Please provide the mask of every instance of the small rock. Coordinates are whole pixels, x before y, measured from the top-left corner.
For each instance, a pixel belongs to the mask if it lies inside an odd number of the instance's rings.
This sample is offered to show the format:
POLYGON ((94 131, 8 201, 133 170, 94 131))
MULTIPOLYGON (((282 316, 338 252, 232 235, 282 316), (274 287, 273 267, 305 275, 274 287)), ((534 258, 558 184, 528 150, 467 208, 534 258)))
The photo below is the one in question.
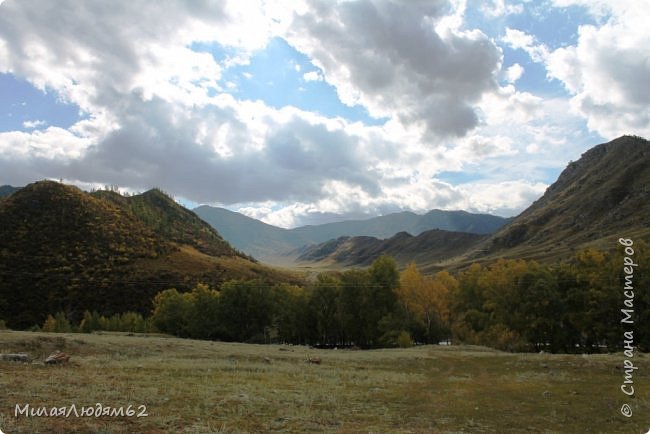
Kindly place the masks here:
POLYGON ((59 364, 68 362, 70 360, 70 356, 60 351, 57 351, 46 358, 45 363, 48 364, 59 364))
POLYGON ((29 361, 28 356, 26 353, 10 353, 8 354, 0 354, 0 360, 7 361, 23 362, 27 362, 29 361))

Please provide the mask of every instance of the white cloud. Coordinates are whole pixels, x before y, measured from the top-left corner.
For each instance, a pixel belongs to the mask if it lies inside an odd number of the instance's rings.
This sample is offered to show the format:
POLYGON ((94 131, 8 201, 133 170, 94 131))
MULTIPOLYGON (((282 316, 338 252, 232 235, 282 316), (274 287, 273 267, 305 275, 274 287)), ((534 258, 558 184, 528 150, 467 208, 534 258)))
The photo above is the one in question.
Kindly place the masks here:
POLYGON ((506 78, 509 83, 514 83, 521 78, 525 70, 519 63, 515 63, 506 69, 506 73, 505 74, 506 78))
POLYGON ((650 29, 647 24, 650 19, 650 8, 647 2, 624 0, 620 1, 600 0, 552 0, 556 7, 582 6, 601 22, 596 25, 580 25, 577 44, 558 48, 552 51, 544 44, 539 42, 531 35, 516 29, 507 28, 502 41, 514 48, 525 50, 534 61, 545 65, 549 79, 558 79, 572 96, 572 110, 586 119, 589 129, 606 138, 614 138, 623 134, 650 135, 650 87, 647 82, 650 74, 650 29))
POLYGON ((29 120, 23 122, 23 127, 27 129, 36 129, 44 126, 47 125, 47 122, 42 120, 37 120, 29 121, 29 120))
POLYGON ((542 115, 541 107, 543 99, 528 92, 523 92, 517 91, 513 85, 508 85, 498 89, 494 92, 484 95, 478 106, 481 112, 484 122, 489 125, 522 125, 542 115))
POLYGON ((575 110, 587 119, 590 129, 597 132, 604 137, 612 138, 624 134, 650 135, 650 88, 648 80, 650 72, 650 29, 647 24, 650 17, 650 8, 643 2, 610 2, 602 1, 589 5, 584 2, 570 2, 566 1, 562 4, 574 3, 585 4, 593 14, 603 14, 605 10, 611 14, 601 26, 587 25, 580 27, 577 45, 557 49, 546 56, 546 64, 549 76, 561 81, 569 92, 574 95, 572 102, 575 110))
MULTIPOLYGON (((0 133, 0 173, 19 184, 41 178, 63 178, 84 185, 120 184, 134 191, 157 186, 194 202, 230 205, 251 216, 282 226, 294 226, 341 214, 352 218, 407 209, 423 212, 433 208, 491 211, 505 215, 518 211, 541 190, 539 162, 529 160, 531 151, 553 169, 562 167, 565 152, 579 155, 576 135, 577 115, 569 113, 567 102, 549 101, 515 87, 524 70, 518 63, 502 72, 502 50, 480 30, 467 29, 464 23, 466 0, 415 2, 405 0, 341 2, 322 1, 176 2, 164 5, 121 1, 108 7, 101 1, 63 1, 54 8, 42 8, 37 1, 6 1, 0 14, 0 71, 10 73, 81 107, 86 117, 68 129, 51 127, 38 131, 0 133), (291 107, 276 109, 262 102, 242 99, 221 89, 241 82, 225 74, 234 64, 243 65, 274 36, 285 37, 320 70, 303 73, 303 80, 327 80, 347 105, 362 104, 371 115, 388 118, 383 125, 371 126, 337 117, 329 118, 291 107), (481 176, 480 182, 455 186, 435 178, 442 171, 470 171, 481 176), (192 42, 216 43, 229 51, 224 61, 191 50, 192 42), (505 77, 510 84, 499 88, 496 79, 505 77)), ((575 106, 584 111, 583 103, 601 101, 588 80, 580 56, 572 61, 570 51, 549 53, 533 36, 510 28, 502 41, 525 50, 541 62, 576 95, 575 106)), ((621 88, 615 101, 620 105, 629 99, 629 89, 621 88)), ((496 1, 504 14, 512 5, 496 1)), ((245 79, 257 78, 247 71, 245 79)), ((44 125, 25 124, 28 129, 44 125)))
POLYGON ((322 81, 323 79, 322 75, 317 71, 311 71, 303 74, 303 79, 308 82, 311 81, 322 81))
POLYGON ((547 46, 544 44, 537 43, 536 39, 531 35, 520 30, 507 27, 505 35, 500 39, 514 49, 521 49, 527 52, 533 61, 538 62, 543 62, 548 55, 549 50, 547 46))
POLYGON ((484 183, 480 182, 465 184, 459 187, 467 202, 464 208, 475 212, 488 213, 504 216, 511 216, 516 215, 529 206, 531 202, 540 197, 549 185, 542 183, 532 183, 525 181, 506 181, 498 183, 484 183))
POLYGON ((91 142, 88 138, 78 136, 65 129, 51 126, 44 130, 37 130, 30 132, 19 132, 17 131, 0 133, 0 154, 6 157, 13 158, 27 158, 31 157, 48 159, 52 160, 59 159, 76 158, 82 155, 91 142))
POLYGON ((512 4, 503 0, 491 0, 481 5, 481 11, 486 15, 490 17, 499 17, 507 15, 516 14, 520 14, 524 11, 524 6, 520 3, 512 4))
POLYGON ((341 100, 348 105, 362 104, 373 116, 394 118, 410 128, 419 129, 431 140, 441 137, 462 136, 476 126, 478 121, 474 106, 483 94, 496 86, 496 74, 500 67, 500 52, 488 37, 478 30, 458 31, 449 26, 443 35, 436 32, 436 23, 448 13, 446 1, 410 2, 361 0, 353 2, 339 2, 312 0, 306 13, 296 16, 287 33, 288 41, 299 50, 308 55, 323 72, 326 81, 335 87, 341 100))
POLYGON ((507 27, 505 34, 502 38, 502 41, 508 44, 515 49, 524 49, 533 45, 534 41, 534 37, 527 33, 520 30, 507 27))

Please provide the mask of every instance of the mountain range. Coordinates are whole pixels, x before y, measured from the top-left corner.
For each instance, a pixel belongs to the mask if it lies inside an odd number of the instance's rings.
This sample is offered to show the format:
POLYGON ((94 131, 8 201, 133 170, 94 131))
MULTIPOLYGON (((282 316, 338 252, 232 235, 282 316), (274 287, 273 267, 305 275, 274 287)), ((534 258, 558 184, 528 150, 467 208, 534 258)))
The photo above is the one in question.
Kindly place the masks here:
POLYGON ((433 210, 423 215, 419 215, 412 212, 400 212, 363 220, 350 220, 319 225, 311 225, 288 229, 279 228, 226 209, 207 206, 201 206, 193 210, 197 215, 210 224, 227 240, 235 247, 265 262, 285 262, 287 255, 292 256, 302 248, 315 245, 342 237, 372 237, 378 239, 388 239, 403 231, 414 236, 433 229, 483 235, 493 233, 508 223, 511 219, 485 214, 474 214, 463 211, 453 211, 433 210))
POLYGON ((249 253, 275 255, 285 251, 302 266, 317 264, 341 266, 365 266, 382 254, 393 255, 402 266, 415 260, 423 272, 428 273, 442 268, 459 269, 475 262, 487 263, 504 257, 556 262, 572 257, 577 250, 593 247, 605 250, 615 249, 619 238, 650 242, 650 142, 637 136, 624 136, 590 149, 577 161, 569 164, 542 197, 511 221, 497 217, 436 210, 421 216, 411 213, 398 213, 362 221, 351 221, 289 229, 280 229, 224 209, 200 207, 193 212, 182 207, 162 191, 155 189, 135 196, 124 196, 112 191, 86 192, 58 182, 40 181, 19 189, 12 187, 0 187, 0 317, 11 327, 26 327, 41 323, 47 314, 62 311, 77 322, 85 309, 94 310, 106 315, 130 310, 148 314, 155 293, 171 287, 186 291, 200 281, 215 287, 230 279, 258 279, 271 283, 283 282, 300 283, 300 278, 291 273, 257 263, 249 253))
POLYGON ((305 266, 319 264, 329 266, 364 266, 381 254, 391 254, 403 265, 414 260, 425 273, 444 268, 461 268, 473 262, 488 262, 503 257, 555 262, 569 258, 578 250, 590 247, 609 250, 615 247, 619 237, 650 241, 650 142, 637 136, 623 136, 610 142, 598 145, 585 152, 578 161, 570 163, 540 199, 493 234, 481 237, 432 231, 428 231, 412 237, 407 234, 399 234, 387 240, 364 237, 344 237, 295 250, 294 259, 305 266))
POLYGON ((385 240, 364 236, 342 237, 315 245, 305 246, 292 252, 296 262, 300 264, 316 262, 326 265, 351 266, 368 266, 378 257, 382 255, 390 255, 399 263, 403 265, 413 261, 419 264, 426 264, 433 263, 440 264, 465 252, 487 238, 487 235, 433 229, 414 236, 406 232, 401 232, 385 240))

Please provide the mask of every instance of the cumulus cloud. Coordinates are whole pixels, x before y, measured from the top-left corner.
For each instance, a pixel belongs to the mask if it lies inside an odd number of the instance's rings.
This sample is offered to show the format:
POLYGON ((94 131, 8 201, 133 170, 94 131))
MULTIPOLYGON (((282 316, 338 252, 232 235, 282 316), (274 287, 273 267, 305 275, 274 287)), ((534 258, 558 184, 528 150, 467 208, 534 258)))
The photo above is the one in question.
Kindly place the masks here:
POLYGON ((459 186, 458 188, 465 196, 467 203, 464 208, 475 212, 488 213, 504 216, 511 216, 516 215, 525 209, 533 201, 541 196, 549 185, 542 183, 533 183, 525 181, 505 181, 498 183, 470 183, 459 186))
POLYGON ((525 70, 519 63, 516 63, 507 68, 505 73, 506 79, 509 83, 514 83, 521 78, 525 70))
POLYGON ((533 61, 538 62, 543 62, 549 53, 549 49, 545 44, 537 42, 534 36, 520 30, 507 27, 504 35, 501 40, 515 49, 521 49, 527 52, 533 61))
POLYGON ((306 81, 322 81, 323 79, 322 75, 319 72, 315 71, 311 71, 303 74, 303 79, 306 81))
POLYGON ((23 122, 23 127, 27 129, 36 129, 47 125, 47 122, 42 120, 28 120, 23 122))
POLYGON ((608 8, 612 15, 601 27, 590 25, 580 27, 577 45, 558 49, 550 53, 546 61, 549 76, 561 81, 574 96, 573 101, 575 109, 587 118, 589 127, 603 136, 612 138, 625 133, 632 133, 642 135, 650 135, 650 88, 648 80, 650 76, 650 29, 647 25, 650 12, 644 2, 625 2, 625 9, 617 2, 600 2, 600 8, 608 8))
POLYGON ((493 17, 500 17, 505 15, 518 14, 523 13, 524 7, 521 3, 515 4, 510 4, 503 0, 492 0, 483 4, 481 7, 482 12, 488 16, 493 17))
MULTIPOLYGON (((498 51, 481 32, 437 35, 434 21, 445 13, 446 1, 348 4, 312 3, 287 24, 292 41, 307 51, 294 35, 321 11, 344 16, 346 32, 338 33, 328 21, 321 30, 331 37, 325 41, 333 57, 352 61, 354 49, 359 49, 362 62, 346 65, 356 71, 351 84, 376 113, 382 114, 386 104, 391 120, 381 127, 368 127, 337 119, 328 119, 292 108, 273 109, 260 102, 238 101, 221 90, 219 81, 225 66, 206 53, 195 52, 188 48, 194 40, 214 40, 225 46, 236 47, 240 56, 263 45, 273 32, 271 24, 258 23, 259 14, 245 15, 236 3, 171 3, 167 9, 145 3, 123 3, 107 8, 100 2, 71 3, 52 9, 34 7, 27 2, 9 2, 0 16, 0 37, 3 42, 3 71, 21 75, 42 90, 54 90, 65 100, 78 104, 90 116, 67 130, 51 128, 43 132, 5 134, 6 151, 0 163, 5 166, 38 157, 40 176, 63 177, 80 182, 119 183, 138 190, 157 185, 194 201, 226 204, 276 201, 317 204, 323 213, 350 212, 352 206, 422 208, 444 196, 428 188, 415 187, 450 159, 439 153, 424 154, 419 133, 407 126, 420 123, 437 135, 462 134, 477 123, 472 103, 494 85, 494 75, 499 62, 498 51), (367 44, 338 53, 332 38, 345 38, 346 45, 367 32, 367 44), (247 38, 234 30, 258 27, 255 37, 247 38), (370 23, 360 19, 356 12, 369 12, 370 23), (370 51, 379 49, 388 54, 386 59, 370 51), (426 48, 427 56, 420 56, 419 43, 426 48), (90 18, 102 15, 99 25, 90 18), (404 194, 403 187, 415 193, 411 196, 404 194), (408 12, 400 18, 396 8, 408 12)), ((307 80, 321 77, 318 72, 304 74, 307 80)), ((324 62, 319 53, 312 53, 315 64, 324 62)), ((344 84, 334 81, 341 93, 346 93, 344 84)), ((337 76, 330 68, 326 74, 337 76)))
POLYGON ((5 174, 18 160, 26 165, 30 158, 39 159, 39 176, 58 177, 65 170, 65 178, 82 182, 121 183, 142 189, 157 185, 198 200, 223 202, 316 196, 325 175, 364 185, 369 190, 377 188, 358 161, 351 161, 350 150, 341 135, 299 117, 283 126, 270 116, 255 123, 249 119, 263 114, 258 107, 237 103, 220 93, 218 81, 223 67, 210 54, 195 52, 188 48, 192 41, 217 40, 225 46, 236 47, 241 55, 264 46, 270 35, 274 20, 261 22, 264 3, 243 5, 239 2, 171 2, 164 7, 144 2, 119 3, 108 6, 104 2, 59 3, 56 8, 45 8, 37 3, 10 1, 3 5, 0 17, 0 69, 25 78, 39 89, 56 91, 62 100, 76 103, 98 122, 81 121, 68 131, 50 128, 44 132, 3 134, 1 164, 5 174), (319 159, 324 163, 317 168, 310 167, 310 159, 319 159), (297 129, 293 136, 286 132, 289 125, 297 129), (334 175, 331 163, 342 169, 334 175), (304 166, 289 168, 291 161, 304 166), (211 90, 219 95, 210 98, 211 90))
POLYGON ((424 2, 372 1, 338 2, 313 0, 308 2, 310 7, 305 13, 296 16, 288 31, 288 41, 299 50, 307 54, 322 70, 327 81, 336 87, 340 100, 349 105, 362 104, 375 117, 390 117, 398 119, 405 125, 422 128, 423 132, 433 137, 462 136, 476 126, 479 121, 473 107, 483 93, 495 88, 495 76, 500 66, 500 51, 481 31, 436 33, 435 23, 445 15, 447 3, 442 1, 424 2))
POLYGON ((612 138, 625 134, 650 135, 650 87, 647 82, 650 74, 650 31, 646 21, 650 18, 650 10, 645 2, 625 0, 620 1, 608 0, 552 0, 557 7, 582 6, 598 20, 598 24, 580 25, 576 44, 550 50, 548 46, 539 42, 531 35, 520 30, 507 28, 502 41, 514 48, 525 50, 533 61, 544 64, 549 78, 559 80, 572 96, 572 109, 585 118, 589 129, 607 138, 612 138))
MULTIPOLYGON (((421 212, 434 208, 491 211, 504 215, 518 211, 541 190, 536 165, 522 157, 531 153, 551 160, 550 167, 564 165, 557 149, 566 149, 576 116, 566 108, 515 87, 524 70, 518 63, 502 71, 501 49, 485 33, 462 26, 466 1, 359 0, 354 2, 315 0, 165 2, 164 6, 145 1, 117 2, 61 0, 56 7, 45 7, 35 0, 5 1, 0 12, 0 69, 80 107, 84 118, 66 129, 27 120, 23 126, 30 131, 0 132, 0 174, 18 185, 42 178, 62 178, 83 185, 117 184, 136 192, 156 186, 195 202, 228 205, 254 217, 285 227, 315 222, 341 215, 351 218, 408 209, 421 212), (231 88, 256 77, 246 70, 239 81, 231 79, 233 65, 246 65, 253 53, 262 51, 272 37, 284 38, 314 65, 292 68, 305 81, 323 80, 332 85, 345 105, 361 105, 384 123, 376 125, 323 116, 292 107, 274 108, 261 101, 241 100, 231 88), (437 179, 439 172, 473 170, 480 175, 481 183, 454 185, 437 179), (218 45, 228 52, 224 59, 191 49, 195 42, 218 45), (505 78, 509 83, 501 88, 496 80, 505 78)), ((528 33, 509 28, 501 42, 526 50, 574 95, 574 107, 606 131, 588 104, 613 104, 612 108, 639 107, 647 101, 647 91, 624 81, 624 68, 602 68, 599 80, 586 78, 587 67, 604 64, 604 27, 583 30, 577 46, 551 52, 528 33), (611 77, 616 83, 614 95, 599 95, 596 85, 611 77), (580 51, 589 46, 599 48, 600 58, 591 58, 580 51)), ((645 71, 621 39, 616 39, 622 63, 631 67, 628 73, 641 82, 645 71)), ((517 6, 494 0, 496 15, 519 12, 517 6)), ((642 120, 642 108, 628 122, 642 120)), ((629 46, 645 41, 637 38, 629 46)))

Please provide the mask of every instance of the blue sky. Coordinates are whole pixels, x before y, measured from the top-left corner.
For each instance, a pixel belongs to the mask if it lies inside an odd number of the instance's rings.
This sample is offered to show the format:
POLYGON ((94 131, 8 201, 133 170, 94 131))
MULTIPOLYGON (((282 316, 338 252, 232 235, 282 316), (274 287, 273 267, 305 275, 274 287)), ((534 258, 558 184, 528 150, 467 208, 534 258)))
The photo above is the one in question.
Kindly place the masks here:
MULTIPOLYGON (((225 91, 240 99, 259 100, 272 107, 279 109, 286 106, 293 106, 306 111, 314 112, 327 117, 341 116, 350 121, 360 121, 370 125, 379 125, 383 120, 372 118, 362 106, 346 106, 338 99, 335 88, 322 79, 322 71, 311 63, 309 58, 295 49, 280 37, 271 38, 265 47, 252 53, 247 64, 234 66, 227 69, 220 81, 225 91), (311 74, 314 79, 305 79, 305 74, 311 74)), ((218 44, 199 44, 192 44, 191 50, 210 53, 217 62, 224 62, 232 54, 218 44)))
POLYGON ((321 219, 365 217, 398 210, 462 209, 511 217, 536 200, 569 162, 591 147, 624 134, 650 135, 649 65, 642 60, 650 55, 649 6, 647 2, 627 0, 510 0, 408 2, 400 0, 225 2, 172 2, 165 8, 119 1, 108 11, 101 1, 65 1, 55 11, 39 7, 39 2, 6 0, 0 5, 0 184, 21 185, 44 178, 61 179, 83 187, 118 185, 131 192, 161 186, 184 203, 223 206, 279 226, 290 227, 321 219))
POLYGON ((43 122, 37 127, 56 126, 63 128, 68 128, 83 117, 79 107, 72 103, 62 101, 55 90, 47 91, 39 90, 25 80, 12 74, 6 73, 0 75, 0 94, 4 96, 0 102, 0 112, 3 116, 0 120, 0 131, 26 131, 33 130, 35 126, 29 126, 31 122, 43 122))

